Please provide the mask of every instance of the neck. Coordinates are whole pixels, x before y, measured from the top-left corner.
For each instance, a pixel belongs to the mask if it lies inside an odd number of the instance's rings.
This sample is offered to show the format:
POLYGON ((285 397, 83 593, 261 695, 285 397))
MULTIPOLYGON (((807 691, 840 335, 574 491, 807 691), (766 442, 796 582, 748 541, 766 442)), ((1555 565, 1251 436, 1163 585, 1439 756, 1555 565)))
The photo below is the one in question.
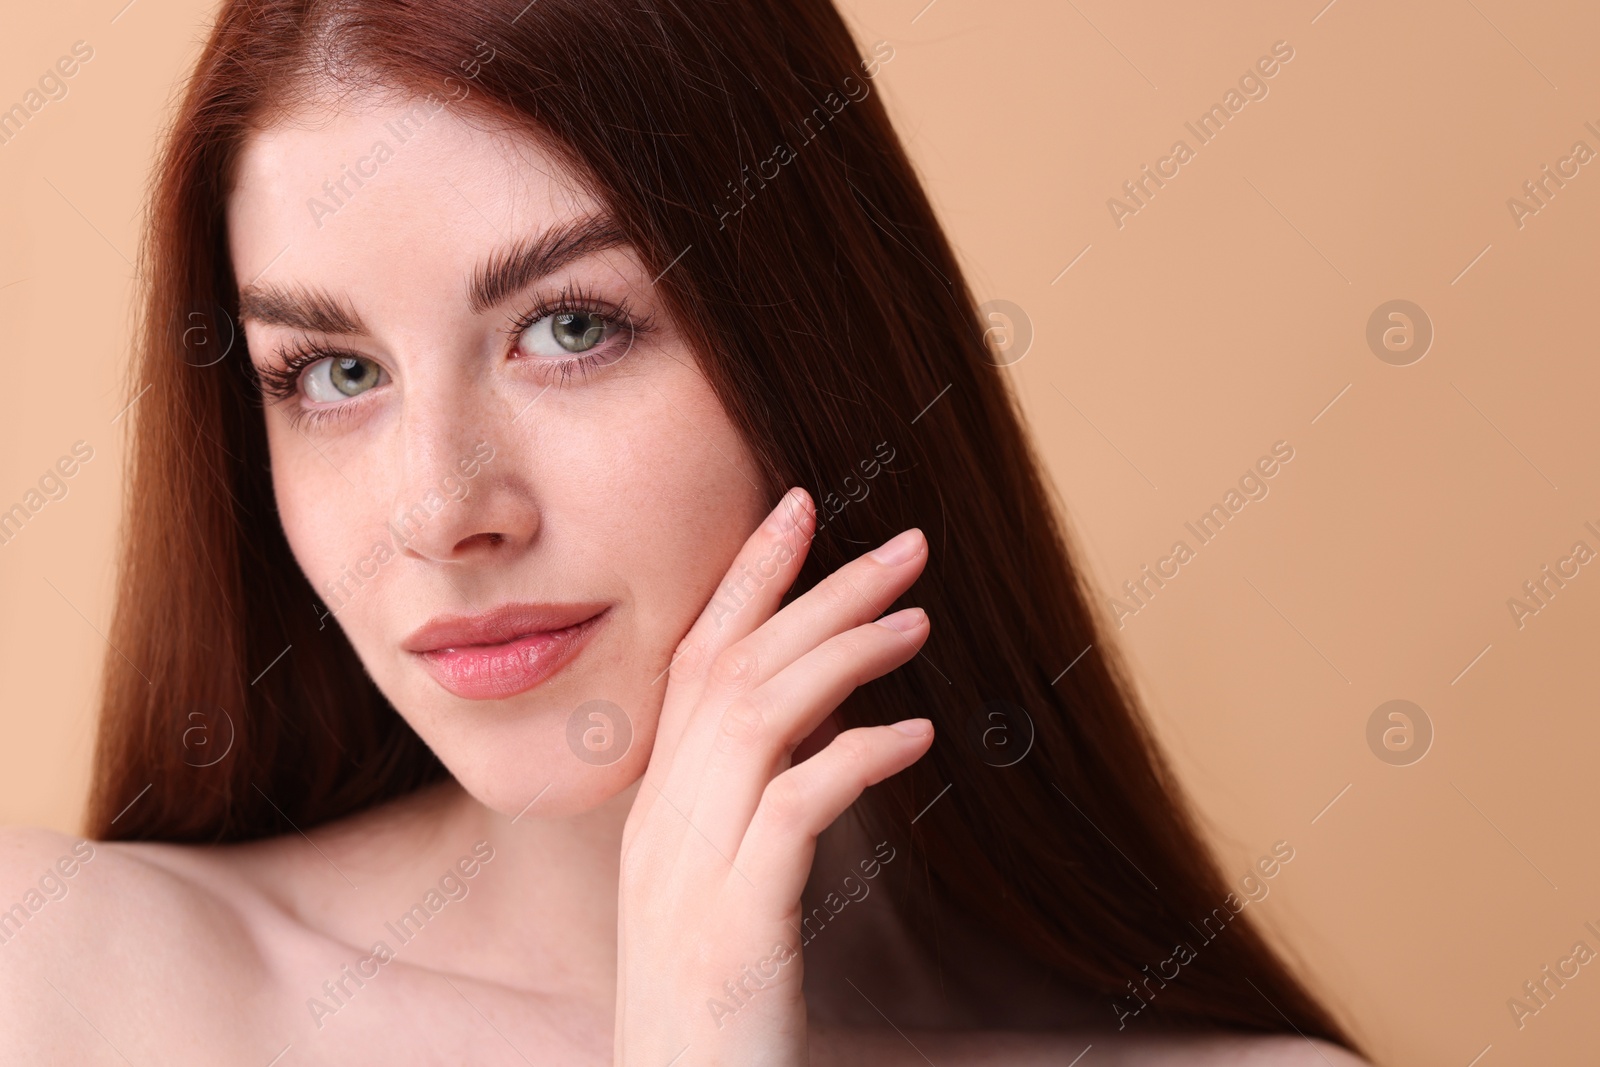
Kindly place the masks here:
POLYGON ((539 819, 529 812, 513 818, 487 809, 452 779, 313 833, 324 856, 305 854, 305 863, 321 869, 318 898, 311 907, 331 911, 338 937, 367 951, 380 939, 404 962, 533 994, 558 991, 611 1005, 615 996, 617 896, 621 831, 640 784, 636 782, 591 811, 565 818, 539 819))

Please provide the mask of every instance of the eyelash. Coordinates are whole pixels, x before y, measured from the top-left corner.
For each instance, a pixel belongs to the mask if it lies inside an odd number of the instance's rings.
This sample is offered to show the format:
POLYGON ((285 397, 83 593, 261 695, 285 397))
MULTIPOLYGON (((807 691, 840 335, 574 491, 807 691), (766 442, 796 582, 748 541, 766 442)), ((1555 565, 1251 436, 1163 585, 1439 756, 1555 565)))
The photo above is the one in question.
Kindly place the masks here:
POLYGON ((544 318, 565 312, 575 312, 596 315, 620 326, 620 334, 603 349, 562 360, 537 360, 546 365, 550 373, 559 371, 560 377, 556 385, 563 385, 575 371, 582 377, 608 356, 616 344, 626 343, 631 349, 632 343, 652 329, 653 315, 635 316, 626 297, 614 304, 599 297, 581 284, 567 284, 552 298, 540 298, 532 308, 520 315, 511 317, 510 324, 503 332, 514 340, 544 318))
MULTIPOLYGON (((526 331, 548 316, 572 312, 596 315, 620 327, 620 333, 593 351, 567 359, 528 358, 529 362, 543 365, 543 373, 560 376, 550 384, 555 387, 564 386, 575 372, 581 378, 609 356, 618 343, 632 346, 639 336, 652 330, 653 315, 634 316, 627 299, 611 304, 580 284, 567 284, 553 297, 540 297, 528 311, 510 317, 508 326, 501 329, 513 343, 526 331)), ((300 394, 300 379, 306 368, 327 358, 354 357, 356 353, 300 338, 276 348, 273 364, 255 369, 258 389, 265 400, 272 404, 290 400, 300 394)), ((292 426, 304 421, 326 426, 349 415, 359 402, 359 397, 322 408, 290 407, 286 413, 292 426)))

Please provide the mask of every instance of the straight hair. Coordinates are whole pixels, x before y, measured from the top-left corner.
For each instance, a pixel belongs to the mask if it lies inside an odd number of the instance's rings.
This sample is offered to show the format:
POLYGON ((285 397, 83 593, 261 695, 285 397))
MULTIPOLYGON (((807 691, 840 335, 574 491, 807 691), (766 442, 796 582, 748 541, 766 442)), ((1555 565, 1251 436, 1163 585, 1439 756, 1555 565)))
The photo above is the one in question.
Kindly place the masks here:
MULTIPOLYGON (((120 568, 103 688, 87 832, 96 839, 228 843, 308 829, 408 793, 448 772, 379 692, 291 555, 275 506, 260 396, 237 328, 237 287, 226 242, 225 205, 242 143, 327 93, 376 83, 418 97, 448 98, 464 117, 513 125, 556 154, 625 228, 721 402, 757 457, 770 502, 795 483, 812 489, 820 526, 791 598, 890 534, 919 525, 930 537, 929 571, 901 601, 922 604, 936 624, 916 661, 855 691, 838 710, 844 728, 928 715, 938 738, 923 760, 864 794, 854 811, 873 839, 907 840, 914 860, 885 873, 897 909, 926 944, 937 938, 939 909, 955 909, 1002 945, 1037 961, 1078 996, 1127 1003, 1132 980, 1197 936, 1194 924, 1233 897, 1155 743, 1087 581, 1074 564, 1062 507, 1049 487, 962 271, 872 84, 894 45, 880 41, 864 56, 829 0, 504 0, 227 0, 184 90, 157 160, 140 259, 142 298, 129 393, 135 391, 120 568)), ((1297 1033, 1354 1048, 1352 1040, 1243 913, 1149 1003, 1151 1025, 1297 1033)))

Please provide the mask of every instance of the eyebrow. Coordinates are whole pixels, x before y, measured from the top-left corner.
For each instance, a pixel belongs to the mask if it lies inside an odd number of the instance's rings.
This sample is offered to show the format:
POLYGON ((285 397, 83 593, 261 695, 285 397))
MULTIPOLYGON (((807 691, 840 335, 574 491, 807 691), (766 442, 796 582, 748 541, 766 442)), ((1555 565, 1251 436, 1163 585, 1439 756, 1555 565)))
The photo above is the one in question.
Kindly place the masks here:
MULTIPOLYGON (((611 215, 597 213, 551 227, 535 235, 521 237, 492 252, 476 267, 467 283, 468 306, 475 315, 493 308, 528 285, 583 257, 632 244, 611 215)), ((354 308, 325 289, 301 285, 281 287, 267 283, 243 285, 239 293, 239 319, 265 325, 278 325, 314 332, 337 334, 365 334, 369 332, 354 308)))

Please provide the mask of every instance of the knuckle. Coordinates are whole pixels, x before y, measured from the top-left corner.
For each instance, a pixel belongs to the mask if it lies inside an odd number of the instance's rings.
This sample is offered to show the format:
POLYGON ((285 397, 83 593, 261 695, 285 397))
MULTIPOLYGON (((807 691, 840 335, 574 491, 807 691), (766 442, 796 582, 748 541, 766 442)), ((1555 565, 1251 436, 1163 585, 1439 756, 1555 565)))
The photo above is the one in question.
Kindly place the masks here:
POLYGON ((808 800, 805 792, 794 777, 784 774, 773 779, 764 789, 761 806, 765 810, 767 818, 780 832, 792 831, 804 824, 808 800))
POLYGON ((851 731, 839 735, 832 743, 837 749, 837 759, 842 774, 852 781, 864 781, 873 762, 874 747, 868 735, 851 731))
POLYGON ((709 682, 720 689, 737 692, 746 688, 758 677, 759 661, 754 652, 746 646, 734 645, 722 651, 711 662, 708 675, 709 682))
POLYGON ((725 709, 719 724, 719 734, 722 739, 743 744, 754 741, 762 735, 767 722, 770 709, 770 703, 757 692, 734 701, 725 709))
MULTIPOLYGON (((837 635, 818 646, 811 654, 818 662, 818 670, 830 677, 847 681, 852 689, 858 688, 877 674, 874 663, 882 657, 879 635, 862 631, 858 628, 837 635)), ((884 627, 874 627, 882 632, 884 627)))
POLYGON ((730 747, 775 749, 788 717, 783 701, 768 688, 758 688, 729 703, 719 722, 718 748, 722 751, 728 751, 730 747))
POLYGON ((861 599, 860 595, 844 574, 836 572, 817 586, 825 598, 826 608, 835 613, 850 613, 860 605, 861 599))
POLYGON ((875 650, 877 635, 857 628, 831 638, 817 647, 816 652, 829 672, 849 675, 858 684, 863 658, 875 650))

